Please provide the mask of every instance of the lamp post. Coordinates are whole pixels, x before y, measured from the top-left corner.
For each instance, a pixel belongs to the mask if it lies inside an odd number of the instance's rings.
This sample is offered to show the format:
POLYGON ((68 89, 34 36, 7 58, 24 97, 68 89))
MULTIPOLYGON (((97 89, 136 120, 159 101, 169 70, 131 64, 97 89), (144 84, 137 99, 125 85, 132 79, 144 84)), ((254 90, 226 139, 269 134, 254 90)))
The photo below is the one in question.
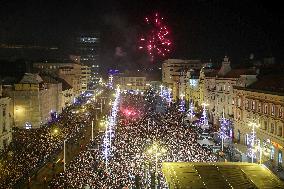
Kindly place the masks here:
POLYGON ((255 128, 259 127, 259 125, 254 121, 252 121, 248 123, 248 126, 252 127, 252 137, 251 148, 251 152, 252 160, 251 160, 253 164, 254 154, 253 148, 254 146, 254 141, 256 137, 255 132, 255 128))
POLYGON ((91 137, 92 143, 94 139, 94 131, 93 133, 94 126, 93 119, 92 121, 92 126, 91 124, 92 128, 92 132, 91 135, 92 133, 91 137))
POLYGON ((64 158, 63 156, 64 160, 63 159, 64 162, 64 173, 66 169, 66 141, 64 138, 63 148, 64 146, 64 158))
POLYGON ((157 173, 158 169, 158 157, 164 155, 162 154, 166 153, 166 151, 163 147, 159 148, 158 144, 154 143, 152 147, 147 150, 149 151, 147 151, 150 155, 154 155, 155 157, 155 189, 157 189, 158 181, 158 173, 157 175, 158 171, 157 173))

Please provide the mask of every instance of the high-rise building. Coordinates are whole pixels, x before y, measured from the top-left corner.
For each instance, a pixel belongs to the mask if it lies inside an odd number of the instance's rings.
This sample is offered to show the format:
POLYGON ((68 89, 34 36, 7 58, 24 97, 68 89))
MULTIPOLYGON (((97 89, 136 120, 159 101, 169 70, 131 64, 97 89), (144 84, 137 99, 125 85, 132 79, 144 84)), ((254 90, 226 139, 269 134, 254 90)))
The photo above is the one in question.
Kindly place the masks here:
POLYGON ((100 77, 99 78, 100 65, 99 61, 100 41, 100 36, 98 32, 83 32, 77 39, 77 52, 80 57, 80 63, 87 66, 91 67, 91 82, 94 83, 98 82, 100 77))

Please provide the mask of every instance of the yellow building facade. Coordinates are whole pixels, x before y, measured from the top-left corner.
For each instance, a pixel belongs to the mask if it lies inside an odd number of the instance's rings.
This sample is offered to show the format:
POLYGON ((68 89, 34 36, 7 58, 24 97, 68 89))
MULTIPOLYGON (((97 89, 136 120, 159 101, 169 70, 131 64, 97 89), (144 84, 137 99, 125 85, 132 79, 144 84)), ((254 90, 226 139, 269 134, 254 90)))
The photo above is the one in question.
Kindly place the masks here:
POLYGON ((262 154, 263 161, 272 160, 274 166, 284 166, 283 161, 284 149, 284 91, 280 92, 276 92, 271 90, 266 90, 265 87, 259 87, 262 82, 262 86, 269 85, 269 83, 262 81, 258 81, 250 87, 246 88, 242 87, 234 87, 235 98, 234 101, 234 132, 235 138, 238 142, 247 146, 249 134, 252 132, 252 127, 248 126, 250 122, 256 122, 256 137, 260 142, 261 145, 266 144, 265 150, 267 152, 262 154))

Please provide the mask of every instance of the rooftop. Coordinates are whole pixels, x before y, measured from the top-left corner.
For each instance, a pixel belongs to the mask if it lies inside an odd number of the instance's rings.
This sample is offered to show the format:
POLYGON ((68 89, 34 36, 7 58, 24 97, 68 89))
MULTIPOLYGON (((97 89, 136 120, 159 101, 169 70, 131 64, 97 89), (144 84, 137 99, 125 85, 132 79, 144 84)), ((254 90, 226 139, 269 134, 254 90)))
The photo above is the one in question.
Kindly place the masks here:
POLYGON ((266 91, 271 92, 273 92, 284 93, 284 76, 283 74, 271 75, 273 74, 264 76, 257 78, 260 79, 251 85, 246 88, 251 89, 266 91))
POLYGON ((214 163, 197 163, 181 162, 177 163, 173 162, 165 162, 162 166, 162 170, 170 189, 174 188, 193 189, 199 188, 216 189, 234 188, 238 189, 257 188, 261 189, 264 188, 272 188, 276 189, 284 188, 284 183, 269 170, 264 166, 258 164, 229 162, 224 163, 220 162, 214 163))
POLYGON ((25 73, 23 77, 22 78, 19 83, 34 84, 38 84, 43 82, 42 78, 37 74, 29 73, 25 73))
POLYGON ((248 69, 244 68, 245 69, 233 69, 223 76, 221 77, 228 78, 238 78, 242 75, 257 75, 256 71, 252 69, 248 69))

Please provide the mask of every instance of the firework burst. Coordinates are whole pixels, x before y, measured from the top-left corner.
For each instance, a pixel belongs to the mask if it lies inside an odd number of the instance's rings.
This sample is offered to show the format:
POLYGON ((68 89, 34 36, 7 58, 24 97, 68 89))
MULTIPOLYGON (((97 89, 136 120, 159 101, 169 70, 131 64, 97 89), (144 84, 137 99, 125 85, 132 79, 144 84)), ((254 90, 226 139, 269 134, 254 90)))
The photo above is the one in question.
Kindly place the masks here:
POLYGON ((143 49, 147 51, 147 52, 151 58, 152 62, 153 61, 155 57, 161 56, 163 57, 170 53, 172 41, 170 39, 170 33, 168 28, 164 23, 164 18, 160 17, 158 13, 157 13, 152 17, 146 17, 145 20, 147 24, 147 30, 145 34, 140 39, 140 44, 139 49, 143 50, 143 49))

